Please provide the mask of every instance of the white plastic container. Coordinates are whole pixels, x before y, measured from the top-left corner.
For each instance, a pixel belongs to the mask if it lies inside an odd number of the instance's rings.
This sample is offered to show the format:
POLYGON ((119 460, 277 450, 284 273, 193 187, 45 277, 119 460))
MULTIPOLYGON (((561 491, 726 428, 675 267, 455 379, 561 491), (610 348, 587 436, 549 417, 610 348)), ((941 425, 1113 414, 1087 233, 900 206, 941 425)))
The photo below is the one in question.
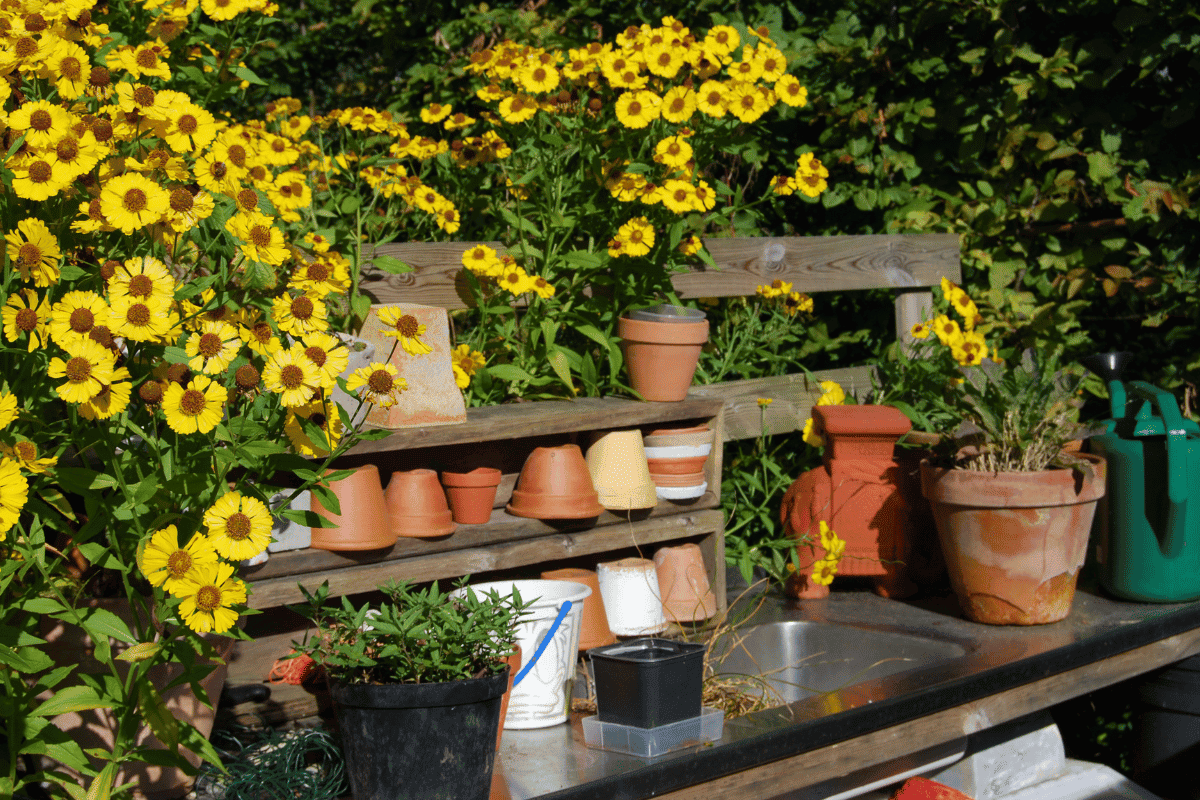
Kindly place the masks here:
POLYGON ((702 744, 720 739, 723 733, 724 712, 716 708, 703 708, 699 717, 668 724, 653 728, 641 728, 601 721, 596 715, 582 719, 585 743, 588 747, 650 758, 687 747, 702 744))
POLYGON ((547 727, 567 722, 575 674, 584 600, 591 594, 591 588, 580 583, 550 580, 516 580, 474 584, 464 588, 481 594, 494 590, 502 597, 512 596, 514 587, 524 602, 534 600, 518 626, 517 641, 522 651, 522 669, 532 660, 543 641, 551 635, 550 630, 565 601, 570 601, 572 606, 535 665, 511 691, 504 729, 527 729, 547 727))

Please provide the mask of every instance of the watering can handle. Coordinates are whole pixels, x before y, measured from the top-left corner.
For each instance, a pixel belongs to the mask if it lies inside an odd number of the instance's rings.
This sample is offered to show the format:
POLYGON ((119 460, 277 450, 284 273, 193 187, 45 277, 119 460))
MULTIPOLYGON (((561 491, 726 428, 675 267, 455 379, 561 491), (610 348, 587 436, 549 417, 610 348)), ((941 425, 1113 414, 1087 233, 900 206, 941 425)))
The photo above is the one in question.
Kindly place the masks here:
POLYGON ((522 667, 515 677, 513 683, 514 687, 521 682, 526 675, 535 665, 559 629, 572 607, 572 601, 565 600, 550 628, 535 651, 529 662, 522 667))
POLYGON ((1186 454, 1187 434, 1182 416, 1173 395, 1168 392, 1143 381, 1133 381, 1128 384, 1132 391, 1155 405, 1163 421, 1167 439, 1167 478, 1168 498, 1170 502, 1169 519, 1178 515, 1182 519, 1184 506, 1187 500, 1188 490, 1187 458, 1186 454))

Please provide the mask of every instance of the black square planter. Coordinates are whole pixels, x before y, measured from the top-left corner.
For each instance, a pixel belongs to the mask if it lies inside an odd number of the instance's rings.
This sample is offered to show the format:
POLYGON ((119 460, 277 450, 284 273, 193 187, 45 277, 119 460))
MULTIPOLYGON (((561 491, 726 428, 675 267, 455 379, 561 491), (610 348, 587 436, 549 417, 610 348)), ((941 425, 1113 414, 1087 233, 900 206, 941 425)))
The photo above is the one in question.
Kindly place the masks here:
POLYGON ((652 728, 700 716, 705 645, 654 638, 643 638, 588 650, 596 690, 597 714, 600 721, 642 728, 652 728))

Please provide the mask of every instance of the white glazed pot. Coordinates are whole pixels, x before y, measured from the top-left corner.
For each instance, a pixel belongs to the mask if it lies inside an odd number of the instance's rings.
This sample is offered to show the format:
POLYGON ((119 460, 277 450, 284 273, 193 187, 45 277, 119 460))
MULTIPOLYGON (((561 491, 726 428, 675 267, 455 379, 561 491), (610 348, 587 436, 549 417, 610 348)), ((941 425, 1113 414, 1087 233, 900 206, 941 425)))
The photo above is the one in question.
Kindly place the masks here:
POLYGON ((475 584, 464 588, 480 594, 495 590, 501 597, 510 596, 515 588, 524 602, 533 601, 518 625, 517 642, 522 650, 522 670, 534 656, 543 639, 547 636, 564 602, 569 600, 573 605, 535 665, 511 691, 504 729, 527 729, 547 727, 567 722, 575 672, 584 600, 591 594, 591 587, 574 582, 550 580, 514 580, 475 584))
POLYGON ((597 564, 597 574, 606 613, 611 631, 620 636, 643 636, 662 632, 667 626, 655 565, 650 559, 626 558, 617 561, 597 564))

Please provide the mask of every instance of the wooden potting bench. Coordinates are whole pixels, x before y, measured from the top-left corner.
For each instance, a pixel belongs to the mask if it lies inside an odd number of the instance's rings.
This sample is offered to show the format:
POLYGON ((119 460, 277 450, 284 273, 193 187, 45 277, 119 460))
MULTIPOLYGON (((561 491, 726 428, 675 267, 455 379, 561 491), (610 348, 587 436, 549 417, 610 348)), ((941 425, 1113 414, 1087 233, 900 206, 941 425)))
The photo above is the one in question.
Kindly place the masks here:
MULTIPOLYGON (((307 549, 278 553, 251 575, 251 607, 267 609, 301 601, 300 584, 313 588, 328 580, 333 596, 368 592, 390 578, 426 581, 576 561, 593 563, 639 552, 648 557, 661 543, 699 542, 720 607, 725 607, 723 514, 720 510, 722 451, 717 446, 705 467, 709 490, 693 503, 660 502, 650 515, 640 519, 606 512, 590 527, 514 517, 503 510, 525 457, 534 447, 574 442, 586 445, 586 437, 596 431, 710 423, 720 442, 759 436, 762 418, 757 398, 773 399, 764 416, 767 433, 784 433, 801 428, 821 390, 804 374, 695 386, 683 402, 660 403, 614 398, 519 403, 468 410, 465 424, 395 430, 387 438, 358 444, 339 464, 346 466, 375 462, 386 481, 392 470, 486 464, 499 465, 504 475, 491 520, 485 525, 465 525, 441 540, 403 539, 387 552, 362 555, 307 549)), ((707 239, 704 243, 718 265, 674 276, 673 283, 681 298, 746 296, 777 278, 792 283, 795 290, 813 294, 820 314, 821 293, 875 289, 893 291, 896 336, 905 337, 913 324, 925 317, 932 300, 931 289, 945 277, 957 282, 961 276, 957 235, 864 235, 854 236, 707 239)), ((361 287, 379 303, 416 303, 454 309, 467 307, 455 286, 463 252, 475 243, 385 244, 375 251, 413 265, 414 272, 395 276, 367 269, 361 287)), ((231 667, 231 684, 261 681, 272 660, 288 651, 289 633, 245 643, 231 667)), ((832 379, 857 396, 871 388, 869 366, 821 371, 816 380, 832 379)))

